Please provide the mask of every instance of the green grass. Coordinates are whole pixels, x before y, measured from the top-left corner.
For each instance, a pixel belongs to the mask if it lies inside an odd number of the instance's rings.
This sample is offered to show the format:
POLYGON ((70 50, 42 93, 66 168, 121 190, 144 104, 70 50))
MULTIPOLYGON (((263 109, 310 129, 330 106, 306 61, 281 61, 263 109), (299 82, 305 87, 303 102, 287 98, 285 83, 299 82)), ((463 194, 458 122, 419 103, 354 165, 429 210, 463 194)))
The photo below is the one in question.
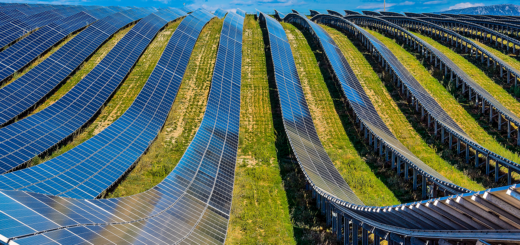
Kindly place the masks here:
MULTIPOLYGON (((518 55, 510 54, 506 54, 506 51, 496 49, 494 45, 489 45, 482 43, 475 39, 473 39, 474 43, 490 52, 506 63, 513 67, 514 69, 519 70, 520 70, 520 64, 519 57, 518 55)), ((514 83, 512 83, 508 90, 517 97, 520 97, 520 87, 514 88, 514 83)), ((493 72, 495 73, 494 79, 495 81, 500 80, 502 85, 505 87, 508 87, 507 83, 507 79, 504 77, 499 78, 497 72, 493 72)))
MULTIPOLYGON (((86 127, 79 131, 64 144, 41 159, 37 158, 32 162, 32 165, 49 160, 60 155, 82 143, 99 133, 120 117, 129 107, 143 87, 165 48, 170 37, 180 22, 180 20, 170 24, 160 32, 147 48, 127 77, 116 91, 112 98, 108 101, 94 120, 86 127)), ((62 97, 93 69, 108 53, 116 44, 131 28, 131 26, 119 32, 97 51, 72 77, 51 96, 31 113, 31 115, 36 113, 46 108, 62 97)))
MULTIPOLYGON (((106 196, 108 198, 127 196, 143 192, 153 187, 162 181, 174 168, 191 142, 202 120, 206 107, 215 60, 223 21, 218 19, 214 18, 204 27, 196 43, 181 85, 174 103, 163 128, 156 139, 151 145, 146 153, 140 158, 135 167, 115 189, 106 196)), ((166 45, 168 39, 160 41, 166 45)))
POLYGON ((392 192, 384 184, 367 164, 355 148, 353 143, 346 132, 340 117, 345 115, 340 115, 336 109, 332 98, 326 83, 334 83, 331 78, 321 73, 317 58, 303 33, 291 24, 283 24, 292 48, 293 54, 307 102, 316 128, 321 141, 327 153, 332 161, 343 177, 356 194, 366 205, 375 206, 380 206, 398 204, 399 202, 392 192))
POLYGON ((491 94, 504 106, 512 112, 518 116, 520 115, 520 103, 504 89, 485 74, 483 70, 473 64, 462 56, 453 51, 448 47, 426 36, 420 34, 412 32, 415 35, 424 41, 428 43, 440 51, 444 54, 450 59, 476 82, 483 88, 491 94))
POLYGON ((277 150, 275 144, 276 138, 271 110, 270 97, 265 54, 262 33, 259 23, 255 21, 253 16, 248 15, 244 22, 241 98, 240 131, 237 164, 235 175, 235 182, 232 207, 226 244, 250 244, 254 243, 277 244, 291 244, 295 243, 288 202, 280 172, 278 161, 277 150))
POLYGON ((514 68, 518 70, 520 70, 520 62, 518 59, 518 55, 510 54, 505 54, 505 51, 497 50, 494 45, 495 44, 488 45, 476 40, 477 39, 472 39, 477 45, 485 49, 504 61, 510 65, 514 68))
MULTIPOLYGON (((367 30, 386 45, 399 60, 417 80, 457 123, 466 133, 484 147, 494 152, 515 162, 520 162, 520 156, 508 150, 497 141, 497 140, 487 133, 485 129, 479 125, 475 118, 467 112, 461 104, 450 93, 433 75, 435 72, 433 69, 427 70, 422 63, 422 62, 415 58, 414 55, 408 52, 401 46, 391 39, 386 37, 375 31, 367 30)), ((493 182, 488 184, 490 187, 494 186, 493 182)))
POLYGON ((20 71, 14 73, 13 76, 8 79, 3 83, 1 84, 0 88, 1 88, 11 83, 24 75, 32 69, 41 63, 53 54, 68 42, 71 40, 81 32, 77 32, 77 33, 68 36, 42 55, 40 56, 20 71))
MULTIPOLYGON (((485 188, 465 175, 464 171, 459 170, 440 156, 442 152, 434 148, 436 146, 428 144, 414 128, 411 123, 403 113, 393 99, 390 93, 398 92, 394 90, 389 91, 383 84, 390 85, 391 81, 383 82, 379 77, 383 76, 381 68, 378 75, 371 65, 378 66, 376 62, 365 50, 362 54, 359 50, 360 45, 356 38, 357 47, 347 36, 335 29, 325 26, 323 26, 336 42, 352 68, 382 119, 399 141, 415 155, 425 163, 457 185, 473 190, 482 190, 485 188), (367 58, 372 60, 372 65, 368 62, 367 58)), ((402 104, 406 101, 398 101, 402 104)))

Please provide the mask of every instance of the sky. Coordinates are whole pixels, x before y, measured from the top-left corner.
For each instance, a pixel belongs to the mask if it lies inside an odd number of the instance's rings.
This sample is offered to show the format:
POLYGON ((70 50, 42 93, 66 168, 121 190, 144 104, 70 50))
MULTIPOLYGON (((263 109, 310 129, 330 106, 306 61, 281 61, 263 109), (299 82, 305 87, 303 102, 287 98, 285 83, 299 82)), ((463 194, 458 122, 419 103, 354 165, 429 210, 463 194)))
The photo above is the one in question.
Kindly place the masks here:
POLYGON ((309 14, 309 9, 324 12, 328 9, 337 11, 343 13, 345 9, 359 12, 363 10, 378 11, 382 11, 386 7, 386 11, 399 12, 434 12, 478 6, 483 6, 508 3, 515 4, 520 4, 520 0, 447 0, 387 0, 385 5, 383 0, 65 0, 61 1, 55 0, 0 0, 0 2, 46 3, 55 4, 96 5, 111 6, 109 5, 126 6, 151 7, 181 7, 185 5, 196 8, 201 7, 211 11, 221 8, 229 11, 233 11, 239 8, 248 12, 253 12, 257 9, 266 13, 273 13, 275 9, 285 13, 289 12, 293 9, 305 14, 309 14))

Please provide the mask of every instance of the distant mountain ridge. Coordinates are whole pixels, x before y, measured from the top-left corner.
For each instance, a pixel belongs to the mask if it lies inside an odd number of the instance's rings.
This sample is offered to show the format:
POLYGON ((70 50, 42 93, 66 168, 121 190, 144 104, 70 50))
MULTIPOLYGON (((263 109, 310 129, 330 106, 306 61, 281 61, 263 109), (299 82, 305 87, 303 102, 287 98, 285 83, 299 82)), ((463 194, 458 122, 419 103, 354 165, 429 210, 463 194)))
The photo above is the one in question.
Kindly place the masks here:
POLYGON ((520 16, 520 5, 508 4, 500 4, 496 5, 484 6, 477 7, 473 7, 461 9, 451 10, 440 12, 436 12, 438 13, 457 14, 463 14, 486 15, 503 15, 520 16))

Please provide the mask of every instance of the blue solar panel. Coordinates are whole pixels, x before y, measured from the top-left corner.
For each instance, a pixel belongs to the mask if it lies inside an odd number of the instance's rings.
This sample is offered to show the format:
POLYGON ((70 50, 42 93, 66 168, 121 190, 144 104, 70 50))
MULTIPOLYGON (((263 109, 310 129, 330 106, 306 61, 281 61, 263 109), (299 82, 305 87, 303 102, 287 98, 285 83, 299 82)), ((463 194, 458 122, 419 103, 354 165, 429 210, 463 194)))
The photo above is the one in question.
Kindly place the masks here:
MULTIPOLYGON (((512 198, 508 196, 517 196, 518 186, 491 189, 484 192, 475 192, 417 202, 385 207, 368 207, 359 202, 354 202, 358 199, 343 182, 337 171, 328 158, 318 138, 300 86, 289 43, 281 26, 267 16, 260 14, 260 21, 266 21, 276 81, 282 112, 285 130, 300 166, 307 178, 309 188, 312 189, 312 196, 316 198, 316 203, 335 237, 347 244, 359 244, 359 229, 363 230, 362 235, 363 244, 368 244, 368 235, 373 235, 376 245, 382 239, 387 240, 389 244, 415 242, 423 243, 422 239, 449 239, 456 241, 462 237, 469 240, 490 239, 520 240, 520 234, 517 230, 510 232, 510 223, 503 222, 513 213, 517 213, 519 198, 512 198), (479 225, 475 221, 483 222, 489 225, 484 217, 491 218, 500 225, 492 227, 479 225), (488 205, 492 200, 501 200, 502 207, 488 205), (508 206, 510 212, 502 212, 500 208, 508 206), (497 216, 490 216, 489 213, 501 213, 497 216), (345 197, 345 193, 351 194, 345 197)), ((310 31, 324 52, 342 88, 347 83, 352 90, 359 87, 354 85, 355 78, 346 61, 333 42, 319 26, 308 20, 304 15, 290 14, 283 20, 299 24, 310 31)), ((356 89, 356 94, 362 97, 365 107, 360 109, 358 102, 352 105, 355 114, 365 112, 369 124, 377 120, 378 116, 375 110, 365 110, 372 105, 366 102, 364 91, 356 89)), ((344 19, 328 15, 318 16, 312 19, 326 24, 343 25, 344 19)), ((372 125, 365 125, 377 135, 386 134, 372 125)), ((361 39, 367 45, 367 41, 361 33, 355 36, 361 39)), ((520 220, 512 223, 520 226, 520 220)))
POLYGON ((53 159, 31 168, 21 170, 0 176, 0 189, 14 189, 56 195, 78 198, 95 198, 116 181, 132 166, 145 151, 157 135, 165 121, 180 85, 196 40, 202 28, 213 16, 204 11, 196 11, 184 19, 172 37, 162 56, 143 89, 130 108, 115 122, 106 129, 88 141, 53 159), (23 184, 9 180, 24 179, 23 184), (54 175, 42 175, 38 173, 57 173, 54 175), (103 158, 102 162, 95 160, 103 158), (127 139, 132 139, 131 143, 127 139))
POLYGON ((41 27, 64 18, 68 17, 81 11, 87 10, 87 8, 81 7, 68 7, 62 8, 54 9, 42 12, 23 18, 19 19, 15 19, 11 21, 0 26, 0 47, 4 47, 20 38, 24 35, 33 31, 37 28, 41 27))
MULTIPOLYGON (((89 14, 99 11, 96 9, 78 13, 66 18, 54 22, 41 28, 2 52, 0 54, 0 82, 24 67, 44 52, 72 33, 98 20, 89 14)), ((111 11, 103 11, 99 16, 107 15, 111 11)))
POLYGON ((315 184, 326 192, 330 193, 343 200, 347 200, 351 203, 359 204, 363 204, 360 199, 356 196, 334 166, 324 149, 318 136, 310 113, 305 98, 294 61, 290 45, 284 30, 280 23, 269 16, 262 13, 260 15, 261 21, 265 21, 269 35, 270 50, 272 55, 275 77, 283 118, 285 130, 292 148, 307 177, 312 177, 315 184))
POLYGON ((0 191, 0 218, 4 225, 0 227, 1 238, 4 243, 8 238, 19 244, 31 244, 52 241, 63 243, 74 243, 87 241, 95 243, 162 243, 171 244, 178 243, 223 244, 225 240, 231 204, 239 129, 242 38, 243 17, 230 12, 224 21, 206 113, 195 137, 177 166, 165 180, 155 187, 143 193, 123 198, 96 200, 73 199, 16 191, 0 191))
POLYGON ((236 12, 237 14, 243 17, 245 17, 246 13, 246 12, 240 9, 237 9, 236 12))
MULTIPOLYGON (((408 149, 397 139, 386 125, 376 110, 374 106, 340 50, 332 38, 317 24, 302 15, 296 14, 288 14, 284 20, 300 24, 305 27, 314 34, 327 57, 330 64, 335 75, 339 81, 342 91, 359 120, 361 125, 369 131, 370 135, 374 135, 376 141, 380 142, 378 147, 382 153, 383 145, 388 153, 389 149, 394 154, 398 156, 398 165, 403 161, 419 173, 438 185, 451 194, 464 193, 471 192, 469 190, 454 184, 449 180, 423 162, 408 149)), ((451 126, 455 128, 461 128, 450 118, 448 116, 446 120, 451 119, 451 126)), ((337 17, 326 15, 337 20, 345 20, 341 17, 337 17)), ((431 104, 439 105, 432 99, 431 104)), ((312 19, 319 17, 319 14, 312 19)), ((374 143, 377 147, 378 144, 374 143)))
POLYGON ((58 101, 40 112, 8 126, 0 129, 0 172, 5 172, 17 167, 41 153, 52 147, 82 127, 103 105, 110 96, 114 92, 159 30, 169 22, 180 17, 170 10, 163 10, 159 12, 171 13, 169 15, 159 14, 168 19, 164 19, 153 13, 143 19, 127 33, 96 67, 70 91, 58 101))
POLYGON ((215 11, 215 16, 217 16, 219 18, 223 18, 227 13, 227 11, 225 10, 223 10, 219 8, 215 11))
MULTIPOLYGON (((338 27, 343 29, 352 27, 363 36, 368 38, 369 42, 373 44, 375 49, 381 54, 384 60, 388 60, 390 67, 403 82, 403 86, 406 86, 412 94, 431 117, 437 122, 451 134, 451 133, 468 145, 476 152, 489 157, 503 165, 507 166, 510 171, 520 172, 520 165, 489 150, 482 146, 477 142, 466 134, 433 98, 396 58, 388 48, 376 38, 367 32, 351 23, 343 19, 331 18, 339 23, 347 25, 339 25, 338 27)), ((451 78, 456 80, 468 87, 469 94, 481 99, 475 100, 485 101, 491 106, 495 108, 497 113, 501 113, 508 122, 516 125, 520 125, 520 119, 512 112, 505 107, 468 75, 443 53, 414 35, 397 25, 375 17, 359 16, 345 17, 361 23, 370 23, 374 26, 382 27, 386 25, 402 32, 402 36, 417 41, 416 47, 424 52, 428 52, 430 56, 430 62, 433 54, 445 67, 444 70, 447 75, 447 68, 451 69, 451 78)), ((466 155, 466 161, 469 161, 469 151, 466 155)), ((497 175, 495 181, 499 180, 497 175)), ((512 178, 508 178, 509 183, 512 178)))
POLYGON ((71 40, 40 64, 32 69, 26 74, 4 87, 0 89, 0 125, 4 124, 22 113, 26 111, 46 96, 71 74, 87 58, 94 52, 111 36, 118 30, 134 21, 144 17, 151 12, 143 9, 138 10, 129 10, 113 14, 94 23, 71 40))
MULTIPOLYGON (((512 44, 513 49, 513 53, 516 54, 516 50, 520 50, 520 40, 510 37, 506 34, 501 33, 492 29, 482 26, 477 23, 472 23, 473 21, 469 21, 461 20, 450 18, 443 18, 421 17, 416 17, 419 19, 434 23, 450 29, 459 30, 452 27, 456 26, 460 29, 462 27, 477 31, 476 35, 480 36, 485 40, 487 40, 487 35, 494 37, 498 44, 498 39, 500 39, 501 47, 503 47, 505 42, 508 53, 510 49, 508 44, 512 44)), ((505 23, 501 25, 508 26, 505 23)), ((462 33, 467 33, 466 31, 462 33)))

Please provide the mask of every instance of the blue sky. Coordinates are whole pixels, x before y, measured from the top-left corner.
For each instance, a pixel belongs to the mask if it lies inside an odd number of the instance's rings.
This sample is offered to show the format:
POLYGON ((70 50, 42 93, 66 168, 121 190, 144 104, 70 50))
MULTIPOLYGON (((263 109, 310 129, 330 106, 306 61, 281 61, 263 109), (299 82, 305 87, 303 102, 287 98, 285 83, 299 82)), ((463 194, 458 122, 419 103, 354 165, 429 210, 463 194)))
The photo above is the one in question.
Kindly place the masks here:
MULTIPOLYGON (((383 0, 66 0, 62 1, 52 0, 0 0, 0 2, 48 3, 61 4, 103 5, 137 6, 144 7, 154 6, 155 7, 181 7, 185 4, 194 7, 203 7, 212 11, 218 8, 229 10, 242 9, 248 12, 253 12, 256 8, 264 12, 271 13, 274 8, 283 12, 288 12, 293 8, 308 15, 308 10, 311 9, 323 12, 327 9, 335 10, 341 12, 345 9, 356 11, 368 10, 379 11, 383 11, 383 0)), ((508 3, 516 4, 520 4, 519 0, 434 0, 386 0, 386 10, 396 12, 435 12, 452 9, 508 3)))

